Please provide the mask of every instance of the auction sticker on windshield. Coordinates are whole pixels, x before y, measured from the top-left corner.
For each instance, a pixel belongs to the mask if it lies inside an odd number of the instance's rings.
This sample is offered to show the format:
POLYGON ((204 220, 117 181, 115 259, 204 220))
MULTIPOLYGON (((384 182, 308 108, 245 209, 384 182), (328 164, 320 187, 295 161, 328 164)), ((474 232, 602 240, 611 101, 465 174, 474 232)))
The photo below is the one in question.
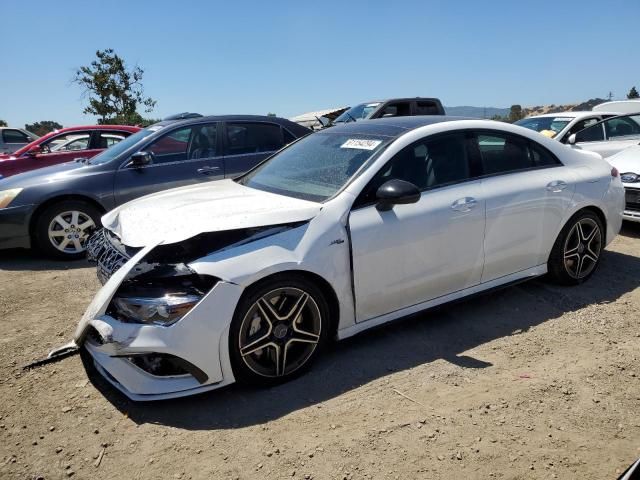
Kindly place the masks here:
POLYGON ((373 150, 383 142, 381 140, 361 139, 349 139, 344 143, 342 144, 340 148, 352 149, 373 150))

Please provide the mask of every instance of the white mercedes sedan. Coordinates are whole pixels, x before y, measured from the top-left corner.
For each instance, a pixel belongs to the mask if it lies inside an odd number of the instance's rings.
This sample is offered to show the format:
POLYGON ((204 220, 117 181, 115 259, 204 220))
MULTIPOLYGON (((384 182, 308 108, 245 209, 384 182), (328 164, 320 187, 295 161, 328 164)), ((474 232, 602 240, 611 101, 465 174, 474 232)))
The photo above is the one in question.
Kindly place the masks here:
POLYGON ((571 149, 532 130, 493 121, 435 117, 401 117, 349 123, 309 135, 283 149, 244 176, 164 191, 127 203, 102 217, 103 228, 90 239, 87 251, 98 264, 98 276, 104 284, 88 308, 76 330, 75 341, 109 382, 132 400, 153 400, 189 395, 225 386, 237 380, 263 386, 285 381, 305 371, 330 339, 342 339, 387 322, 483 291, 543 275, 564 285, 577 285, 589 278, 597 268, 603 250, 620 230, 625 194, 617 171, 595 154, 571 149))

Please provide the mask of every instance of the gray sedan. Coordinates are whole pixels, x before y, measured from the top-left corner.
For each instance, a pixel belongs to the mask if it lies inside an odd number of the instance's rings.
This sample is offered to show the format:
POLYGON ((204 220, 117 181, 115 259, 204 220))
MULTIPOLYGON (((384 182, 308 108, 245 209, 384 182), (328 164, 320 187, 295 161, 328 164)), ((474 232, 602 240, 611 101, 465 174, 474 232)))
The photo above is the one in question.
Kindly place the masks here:
POLYGON ((306 128, 282 118, 244 115, 240 116, 213 116, 161 122, 138 132, 90 160, 82 159, 18 175, 0 180, 0 249, 37 246, 47 256, 70 259, 83 257, 87 238, 100 224, 101 216, 116 206, 145 195, 165 189, 204 181, 235 177, 247 171, 285 145, 311 132, 306 128))

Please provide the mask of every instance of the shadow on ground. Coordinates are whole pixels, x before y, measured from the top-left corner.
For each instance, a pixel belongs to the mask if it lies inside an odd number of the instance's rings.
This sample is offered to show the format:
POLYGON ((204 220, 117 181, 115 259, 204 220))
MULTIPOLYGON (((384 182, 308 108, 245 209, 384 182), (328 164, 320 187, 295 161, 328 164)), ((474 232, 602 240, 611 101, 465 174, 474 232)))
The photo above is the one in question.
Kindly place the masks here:
MULTIPOLYGON (((394 372, 406 370, 441 359, 469 369, 492 367, 490 363, 465 355, 466 351, 499 338, 521 333, 530 328, 591 304, 612 302, 640 285, 640 258, 614 252, 605 252, 598 270, 588 282, 578 287, 562 287, 548 284, 543 280, 535 280, 426 313, 420 314, 331 346, 305 375, 291 382, 268 389, 256 389, 236 385, 196 396, 167 401, 140 403, 131 402, 109 385, 93 371, 89 374, 93 384, 119 409, 137 423, 154 423, 192 430, 226 429, 265 423, 310 405, 330 399, 394 372)), ((415 375, 427 375, 428 369, 420 369, 415 375)))
POLYGON ((67 270, 79 268, 83 268, 93 265, 85 259, 75 260, 53 260, 45 257, 35 250, 21 249, 0 250, 0 270, 11 271, 24 271, 67 270))
POLYGON ((624 221, 621 229, 620 234, 621 235, 633 238, 640 238, 640 222, 632 222, 624 221))

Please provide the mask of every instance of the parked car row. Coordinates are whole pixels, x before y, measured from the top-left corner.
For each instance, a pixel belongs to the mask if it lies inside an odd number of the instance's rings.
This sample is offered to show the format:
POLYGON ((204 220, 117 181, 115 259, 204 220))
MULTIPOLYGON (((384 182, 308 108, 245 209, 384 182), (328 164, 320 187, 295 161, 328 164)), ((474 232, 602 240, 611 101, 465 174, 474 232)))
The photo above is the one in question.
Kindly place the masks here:
POLYGON ((605 103, 591 112, 564 112, 534 116, 519 120, 516 124, 539 132, 577 149, 598 153, 620 172, 626 195, 626 200, 623 219, 640 223, 640 101, 634 101, 605 103), (633 113, 622 114, 607 112, 606 108, 614 108, 633 113))
POLYGON ((0 180, 0 249, 36 246, 48 256, 71 259, 83 256, 87 239, 100 224, 100 217, 114 207, 139 197, 165 189, 213 179, 233 178, 249 170, 277 150, 311 131, 285 119, 255 116, 222 116, 212 117, 190 116, 184 120, 184 115, 176 120, 167 120, 141 130, 135 127, 80 127, 50 134, 17 152, 11 160, 0 160, 0 169, 6 164, 5 171, 26 170, 51 163, 61 163, 0 180), (87 148, 79 149, 70 146, 79 144, 87 148), (74 162, 67 161, 78 157, 83 157, 74 162))
POLYGON ((21 147, 11 154, 0 155, 0 178, 4 178, 21 173, 73 160, 77 158, 91 158, 106 149, 118 143, 133 133, 139 131, 140 127, 115 125, 101 125, 97 126, 83 126, 59 129, 35 140, 28 144, 21 147))

